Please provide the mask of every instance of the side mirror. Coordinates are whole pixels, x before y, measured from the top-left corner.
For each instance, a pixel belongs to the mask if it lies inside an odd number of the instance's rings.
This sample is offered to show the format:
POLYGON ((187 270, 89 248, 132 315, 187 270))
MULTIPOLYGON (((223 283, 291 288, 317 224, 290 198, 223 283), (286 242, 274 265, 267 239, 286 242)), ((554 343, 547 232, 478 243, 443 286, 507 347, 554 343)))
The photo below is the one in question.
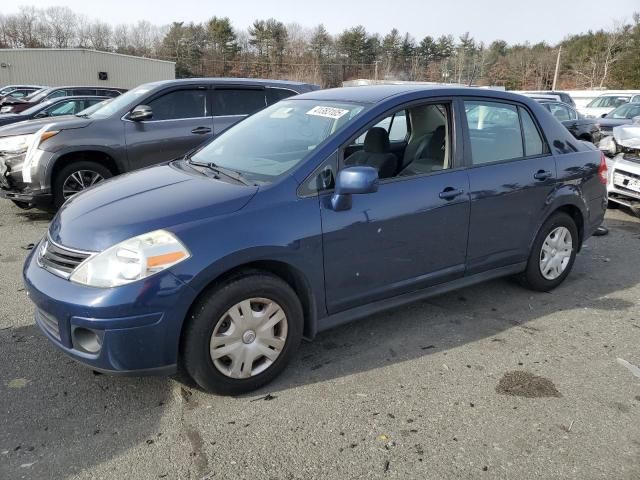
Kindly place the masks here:
POLYGON ((601 118, 605 118, 608 114, 603 114, 602 113, 601 118))
POLYGON ((352 195, 357 194, 367 194, 376 192, 378 189, 378 173, 375 168, 366 166, 356 166, 343 169, 338 174, 333 196, 331 198, 331 205, 334 211, 350 210, 352 203, 352 195))
POLYGON ((640 125, 640 116, 636 116, 632 118, 632 123, 638 125, 640 125))
POLYGON ((44 118, 49 116, 49 113, 45 111, 43 111, 38 113, 33 117, 36 118, 44 118))
POLYGON ((138 105, 129 113, 128 119, 132 121, 140 121, 149 120, 153 117, 153 113, 151 107, 144 105, 138 105))

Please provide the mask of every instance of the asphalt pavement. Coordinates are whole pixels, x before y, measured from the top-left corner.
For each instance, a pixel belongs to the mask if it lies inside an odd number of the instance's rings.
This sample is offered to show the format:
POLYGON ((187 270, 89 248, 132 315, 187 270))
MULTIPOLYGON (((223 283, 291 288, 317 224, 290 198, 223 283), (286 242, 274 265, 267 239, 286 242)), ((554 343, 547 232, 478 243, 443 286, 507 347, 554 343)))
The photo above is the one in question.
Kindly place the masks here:
POLYGON ((272 384, 250 395, 235 398, 209 395, 172 378, 119 378, 95 374, 54 349, 32 323, 33 309, 22 286, 21 268, 28 249, 44 235, 50 216, 36 211, 24 211, 0 200, 0 479, 317 479, 393 478, 440 479, 640 479, 640 220, 622 209, 607 212, 608 236, 588 239, 568 280, 553 293, 533 293, 506 279, 464 289, 387 312, 323 333, 311 343, 304 343, 288 370, 272 384))

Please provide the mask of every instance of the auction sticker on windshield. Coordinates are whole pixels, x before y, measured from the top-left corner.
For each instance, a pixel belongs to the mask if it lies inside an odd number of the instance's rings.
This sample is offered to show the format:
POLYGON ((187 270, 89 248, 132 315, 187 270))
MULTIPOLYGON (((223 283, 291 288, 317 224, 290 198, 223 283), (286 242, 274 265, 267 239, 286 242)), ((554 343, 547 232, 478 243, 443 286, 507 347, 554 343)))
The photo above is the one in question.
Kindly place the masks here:
POLYGON ((320 106, 316 106, 307 112, 307 115, 319 116, 334 119, 338 119, 342 117, 349 112, 349 110, 332 107, 320 106))

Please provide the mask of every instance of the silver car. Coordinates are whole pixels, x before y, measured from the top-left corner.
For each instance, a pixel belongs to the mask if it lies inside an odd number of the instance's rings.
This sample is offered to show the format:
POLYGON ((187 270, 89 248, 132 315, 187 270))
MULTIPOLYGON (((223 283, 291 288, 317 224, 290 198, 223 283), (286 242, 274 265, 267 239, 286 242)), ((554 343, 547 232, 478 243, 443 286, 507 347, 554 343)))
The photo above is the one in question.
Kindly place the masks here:
POLYGON ((614 127, 613 136, 605 137, 600 143, 600 149, 607 155, 608 173, 608 197, 610 204, 627 206, 633 210, 636 214, 640 215, 640 122, 636 120, 633 124, 614 127))

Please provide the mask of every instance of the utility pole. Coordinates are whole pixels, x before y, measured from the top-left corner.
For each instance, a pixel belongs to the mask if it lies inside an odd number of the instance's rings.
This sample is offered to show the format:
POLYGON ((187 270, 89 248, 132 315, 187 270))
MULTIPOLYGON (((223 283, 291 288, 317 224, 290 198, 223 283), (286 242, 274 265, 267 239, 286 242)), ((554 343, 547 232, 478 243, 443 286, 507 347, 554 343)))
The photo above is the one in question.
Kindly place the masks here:
POLYGON ((562 47, 560 46, 558 51, 553 82, 552 87, 552 91, 556 90, 557 81, 558 77, 560 64, 561 52, 562 47))
POLYGON ((375 63, 375 73, 374 78, 377 83, 378 80, 378 65, 379 61, 376 60, 375 63))

